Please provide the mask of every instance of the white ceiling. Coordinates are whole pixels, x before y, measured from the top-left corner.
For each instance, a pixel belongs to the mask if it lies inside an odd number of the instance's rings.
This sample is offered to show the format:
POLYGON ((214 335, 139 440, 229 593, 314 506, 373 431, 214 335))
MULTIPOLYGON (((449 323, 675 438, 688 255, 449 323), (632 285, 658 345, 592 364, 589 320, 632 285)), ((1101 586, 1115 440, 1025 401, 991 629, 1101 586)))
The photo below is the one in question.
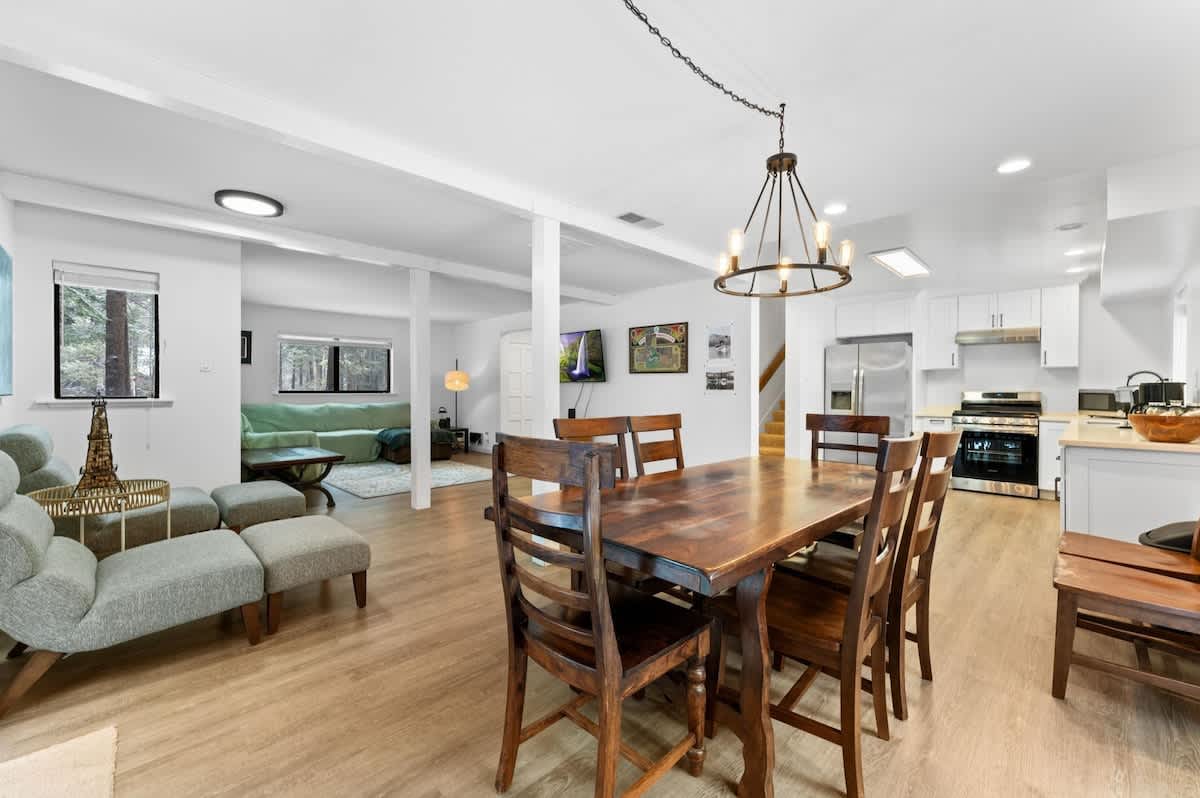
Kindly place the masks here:
MULTIPOLYGON (((1200 105, 1194 101, 1200 69, 1200 5, 1172 1, 1049 3, 1027 0, 806 3, 777 0, 641 0, 642 7, 681 48, 728 85, 766 105, 789 100, 788 143, 815 204, 844 200, 851 210, 835 221, 835 236, 859 239, 854 291, 912 290, 865 260, 870 250, 907 244, 932 266, 931 290, 971 289, 1013 275, 1061 283, 1063 236, 1052 232, 1055 222, 1104 208, 1104 168, 1200 145, 1200 105), (1005 178, 994 174, 995 163, 1015 153, 1033 158, 1032 170, 1005 178)), ((610 217, 631 209, 665 222, 658 235, 707 253, 719 250, 725 230, 742 223, 759 186, 763 157, 775 147, 775 122, 737 107, 691 75, 618 2, 347 4, 324 0, 164 4, 147 0, 83 4, 66 0, 0 1, 10 32, 27 20, 87 42, 87 47, 40 54, 69 61, 105 51, 129 62, 161 65, 141 72, 146 85, 174 69, 212 84, 360 128, 403 148, 415 148, 610 217)), ((289 205, 287 225, 517 273, 528 268, 528 222, 519 214, 401 173, 310 152, 303 141, 256 135, 249 125, 199 120, 179 104, 128 85, 116 89, 145 105, 7 66, 0 70, 0 94, 21 110, 0 126, 0 166, 200 208, 218 186, 239 185, 279 196, 289 205)), ((576 229, 563 230, 569 244, 562 279, 613 293, 694 277, 696 267, 576 229)), ((1100 246, 1104 215, 1082 231, 1100 246)))
MULTIPOLYGON (((408 271, 253 244, 243 244, 242 299, 247 302, 320 311, 406 319, 411 313, 408 271)), ((434 273, 431 277, 430 315, 433 321, 456 322, 529 310, 529 295, 522 292, 448 278, 434 273)))

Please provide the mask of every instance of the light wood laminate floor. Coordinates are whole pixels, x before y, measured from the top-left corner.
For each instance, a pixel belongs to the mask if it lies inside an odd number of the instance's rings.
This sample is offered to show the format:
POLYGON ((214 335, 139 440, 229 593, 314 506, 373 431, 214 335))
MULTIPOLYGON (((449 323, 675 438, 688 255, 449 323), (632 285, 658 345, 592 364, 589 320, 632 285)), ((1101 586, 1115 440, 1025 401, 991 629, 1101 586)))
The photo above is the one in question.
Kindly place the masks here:
MULTIPOLYGON (((356 610, 350 577, 287 594, 281 631, 251 649, 239 628, 213 618, 104 651, 72 656, 55 667, 13 712, 0 722, 0 761, 112 724, 120 730, 116 780, 118 796, 317 795, 487 796, 492 792, 503 705, 505 643, 493 531, 480 517, 491 493, 487 482, 435 490, 433 510, 413 513, 404 495, 362 501, 340 492, 333 515, 363 533, 373 546, 367 609, 356 610)), ((866 789, 869 796, 1200 796, 1200 706, 1086 670, 1073 671, 1065 703, 1049 695, 1055 598, 1051 584, 1058 511, 1056 503, 952 492, 939 544, 933 589, 934 683, 920 681, 915 653, 910 658, 910 720, 892 722, 892 741, 878 741, 864 696, 866 789)), ((591 796, 595 746, 591 737, 565 721, 521 747, 512 796, 591 796)), ((843 795, 840 751, 831 745, 776 723, 776 795, 843 795)), ((683 730, 683 694, 670 681, 626 705, 625 737, 650 755, 664 752, 683 730)), ((741 771, 737 738, 723 730, 710 744, 704 777, 695 781, 679 767, 652 789, 651 796, 725 796, 741 771)), ((531 664, 527 721, 562 701, 567 689, 531 664)), ((837 697, 833 680, 822 678, 800 706, 836 723, 837 697)), ((1121 645, 1081 631, 1080 646, 1134 663, 1133 653, 1121 645)), ((0 661, 0 685, 12 677, 19 663, 0 661)), ((622 761, 623 786, 635 779, 634 769, 622 761)), ((1155 666, 1177 669, 1179 664, 1154 654, 1155 666)), ((312 496, 312 512, 325 512, 323 497, 312 496)))

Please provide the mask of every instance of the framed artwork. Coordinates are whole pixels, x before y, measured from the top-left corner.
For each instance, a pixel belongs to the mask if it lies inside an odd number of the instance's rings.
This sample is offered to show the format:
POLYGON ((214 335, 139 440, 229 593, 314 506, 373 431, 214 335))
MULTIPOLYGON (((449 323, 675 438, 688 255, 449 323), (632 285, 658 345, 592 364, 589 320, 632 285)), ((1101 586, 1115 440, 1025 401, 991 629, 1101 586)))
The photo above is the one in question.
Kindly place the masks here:
POLYGON ((243 364, 251 364, 252 360, 252 331, 241 330, 240 347, 241 358, 240 362, 243 364))
POLYGON ((0 396, 13 395, 13 325, 12 260, 4 248, 0 245, 0 396))
POLYGON ((688 373, 688 322, 677 323, 634 327, 629 328, 629 369, 631 374, 674 373, 688 373))

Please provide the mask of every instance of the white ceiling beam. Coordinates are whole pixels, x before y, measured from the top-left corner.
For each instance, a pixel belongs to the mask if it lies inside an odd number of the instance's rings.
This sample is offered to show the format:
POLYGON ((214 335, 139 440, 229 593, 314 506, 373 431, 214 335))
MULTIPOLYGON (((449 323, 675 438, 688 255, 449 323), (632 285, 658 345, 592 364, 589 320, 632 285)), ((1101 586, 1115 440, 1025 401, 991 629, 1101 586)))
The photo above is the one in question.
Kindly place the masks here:
MULTIPOLYGON (((440 259, 405 251, 379 247, 339 238, 287 228, 268 221, 232 218, 225 212, 200 210, 63 182, 0 171, 0 193, 16 201, 200 234, 264 244, 288 249, 392 267, 416 268, 458 279, 488 284, 528 293, 534 291, 529 274, 516 274, 465 263, 440 259)), ((561 289, 563 297, 601 304, 615 304, 619 295, 564 284, 561 289)))
POLYGON ((0 59, 159 108, 253 134, 295 148, 354 163, 403 172, 475 196, 530 219, 545 216, 697 267, 703 273, 716 271, 714 254, 631 226, 612 217, 567 203, 527 186, 415 148, 403 141, 215 80, 133 52, 67 26, 49 24, 29 14, 9 14, 0 30, 0 59))

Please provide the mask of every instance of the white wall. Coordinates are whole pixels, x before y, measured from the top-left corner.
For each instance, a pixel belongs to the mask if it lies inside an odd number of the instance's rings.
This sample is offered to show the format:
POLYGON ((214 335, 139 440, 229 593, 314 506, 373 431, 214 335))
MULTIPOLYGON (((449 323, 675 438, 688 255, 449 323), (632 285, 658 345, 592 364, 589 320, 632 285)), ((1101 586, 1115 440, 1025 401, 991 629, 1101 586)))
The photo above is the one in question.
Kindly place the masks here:
POLYGON ((1101 304, 1098 279, 1090 279, 1080 286, 1080 366, 1076 369, 1043 369, 1040 364, 1040 346, 1036 344, 1005 344, 960 346, 961 369, 919 372, 918 380, 924 379, 923 399, 919 399, 918 406, 957 405, 963 390, 1037 390, 1042 392, 1045 410, 1052 412, 1071 412, 1077 408, 1078 388, 1111 388, 1124 384, 1127 376, 1136 370, 1149 369, 1168 376, 1171 360, 1172 324, 1169 299, 1165 298, 1142 299, 1101 304))
MULTIPOLYGON (((405 319, 331 313, 243 302, 241 329, 252 331, 252 364, 241 366, 241 403, 264 403, 279 402, 298 403, 410 401, 409 322, 405 319), (388 394, 277 394, 278 374, 278 337, 280 333, 390 339, 392 343, 392 392, 388 394)), ((432 327, 432 363, 431 402, 435 415, 438 406, 445 406, 453 414, 453 393, 444 389, 444 373, 454 367, 454 327, 448 324, 434 323, 432 327)))
MULTIPOLYGON (((752 347, 757 347, 757 326, 751 328, 751 302, 718 294, 707 279, 638 292, 611 306, 575 304, 561 306, 561 329, 569 331, 600 328, 603 333, 608 382, 585 385, 579 415, 632 415, 679 412, 683 415, 683 441, 686 463, 697 464, 744 456, 752 450, 752 400, 756 399, 758 373, 752 374, 752 347), (629 374, 627 337, 629 326, 689 321, 689 371, 685 374, 629 374), (733 322, 736 391, 733 396, 705 392, 706 324, 733 322)), ((494 435, 500 427, 498 353, 501 334, 530 327, 528 312, 459 325, 454 339, 463 367, 471 375, 471 389, 460 396, 464 418, 472 430, 494 435)), ((570 384, 561 386, 560 414, 575 404, 581 386, 570 384)))
MULTIPOLYGON (((13 202, 0 193, 0 245, 12 256, 14 252, 13 202)), ((14 403, 11 397, 0 396, 0 429, 13 424, 14 403)), ((17 300, 14 287, 14 307, 17 300)), ((14 273, 16 267, 14 261, 14 273)))
POLYGON ((786 400, 785 452, 788 457, 809 458, 812 438, 805 428, 804 419, 807 413, 824 413, 824 353, 826 346, 836 343, 834 309, 834 304, 828 297, 815 296, 783 300, 786 304, 786 400))
POLYGON ((162 397, 173 400, 170 407, 109 407, 114 456, 121 476, 166 478, 176 485, 195 485, 206 489, 239 480, 239 395, 240 243, 17 203, 15 215, 14 278, 14 393, 4 421, 12 423, 29 422, 49 428, 59 453, 73 468, 83 464, 91 407, 38 404, 54 396, 53 307, 52 261, 58 260, 155 272, 160 275, 160 382, 162 397))

